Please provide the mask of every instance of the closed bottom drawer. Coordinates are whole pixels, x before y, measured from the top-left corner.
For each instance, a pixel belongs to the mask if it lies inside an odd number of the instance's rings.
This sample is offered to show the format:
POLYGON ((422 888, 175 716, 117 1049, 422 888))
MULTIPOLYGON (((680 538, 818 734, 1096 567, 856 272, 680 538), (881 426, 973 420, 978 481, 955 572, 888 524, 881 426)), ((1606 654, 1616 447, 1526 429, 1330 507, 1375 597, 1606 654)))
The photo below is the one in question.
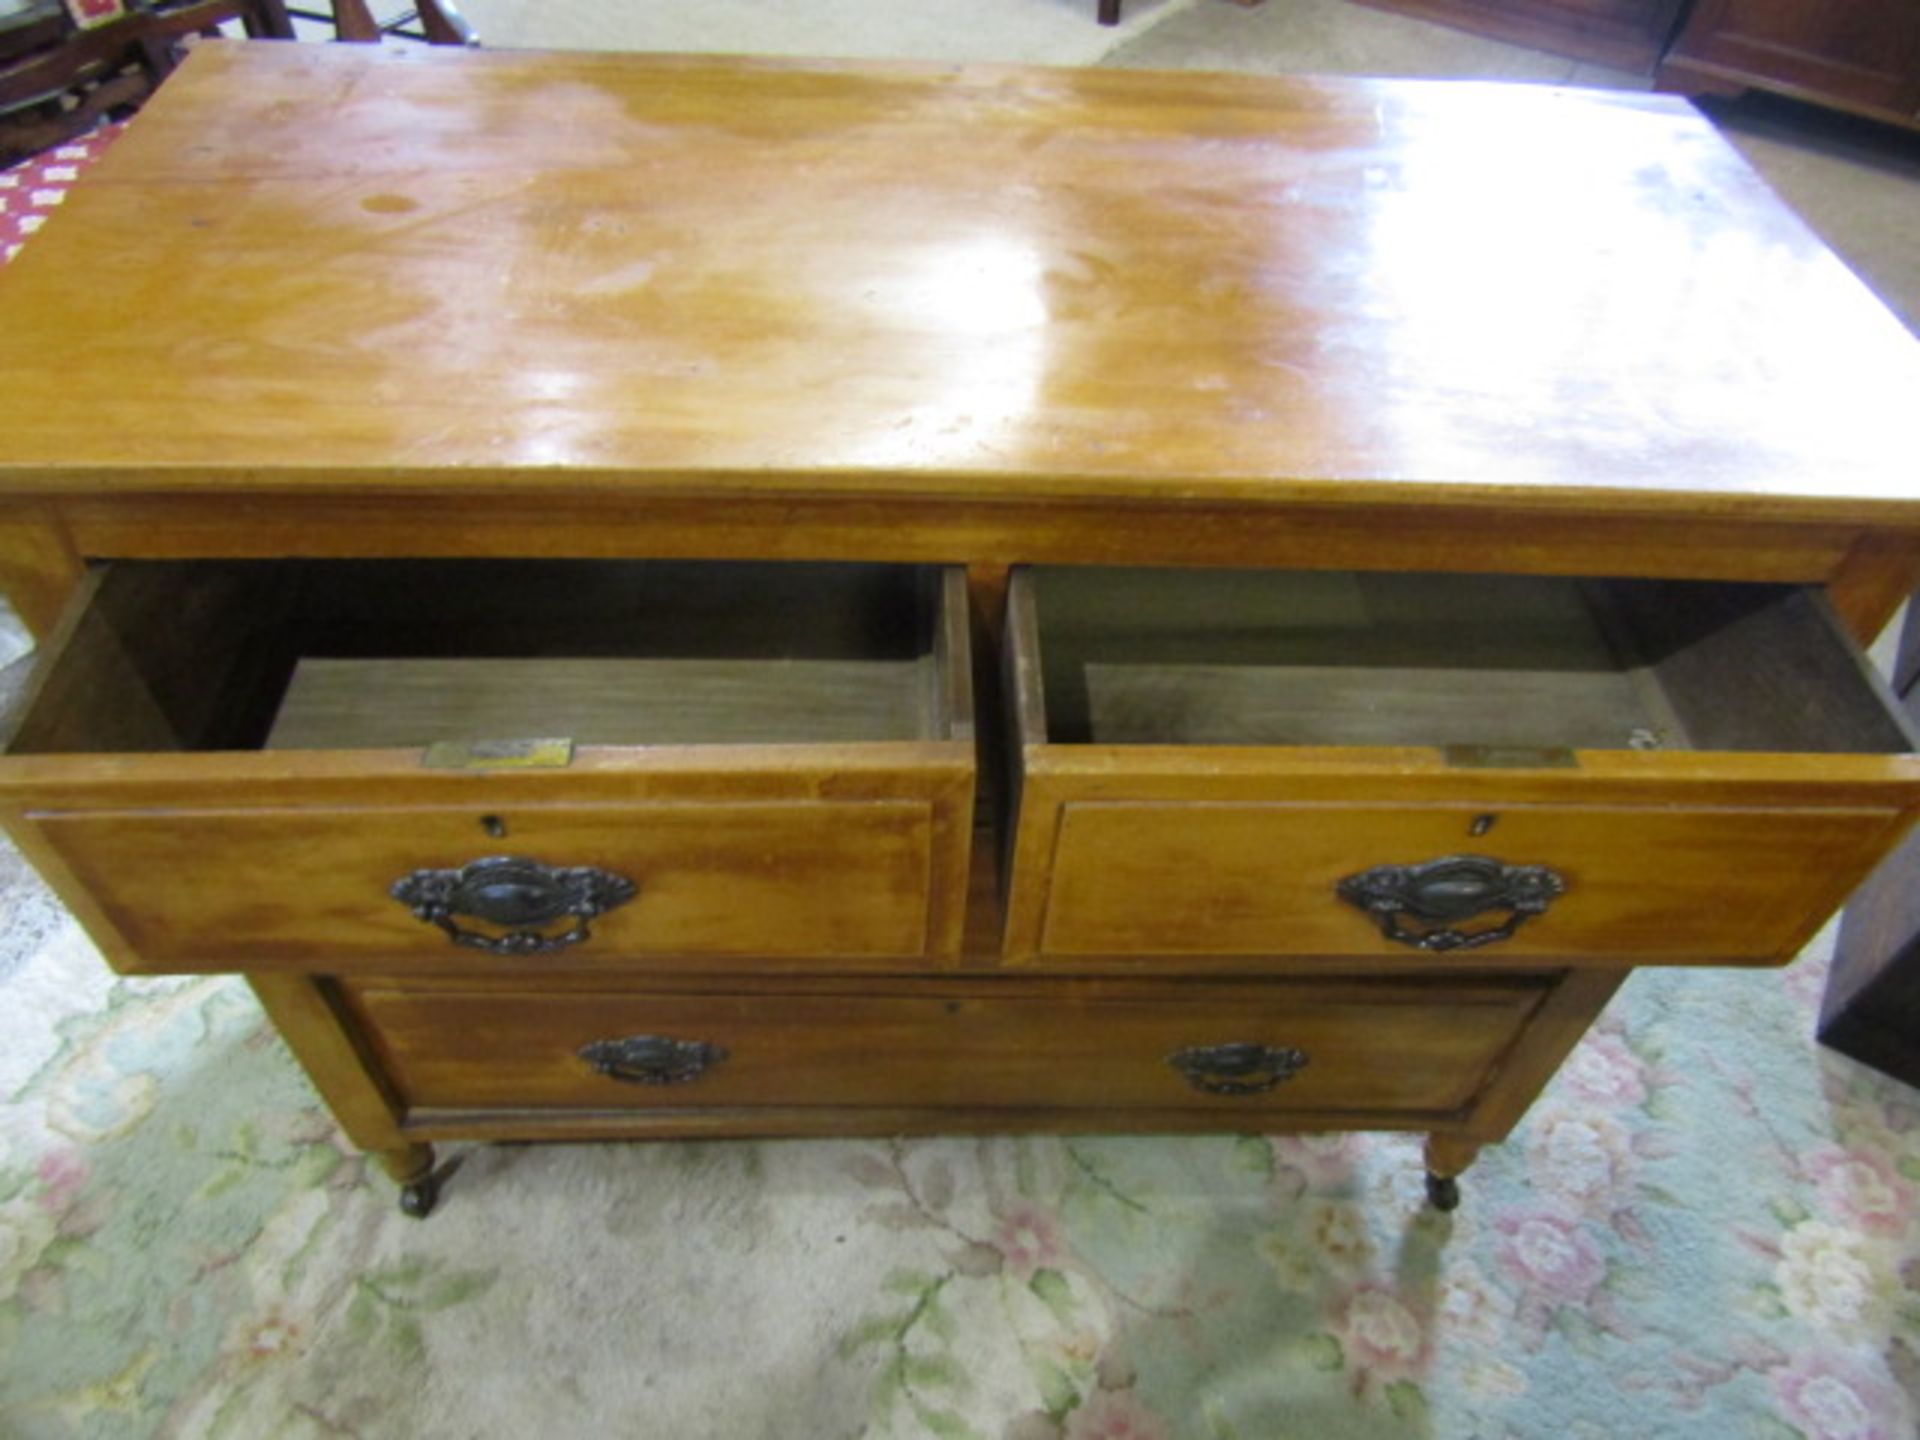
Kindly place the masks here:
POLYGON ((1545 982, 1504 978, 1483 983, 1299 982, 1188 989, 1140 984, 1054 985, 930 984, 899 993, 762 992, 752 995, 623 992, 527 993, 501 988, 355 983, 342 991, 389 1083, 410 1111, 594 1110, 756 1107, 868 1107, 1083 1111, 1094 1129, 1112 1112, 1218 1113, 1315 1112, 1413 1121, 1458 1113, 1470 1104, 1539 1003, 1545 982))

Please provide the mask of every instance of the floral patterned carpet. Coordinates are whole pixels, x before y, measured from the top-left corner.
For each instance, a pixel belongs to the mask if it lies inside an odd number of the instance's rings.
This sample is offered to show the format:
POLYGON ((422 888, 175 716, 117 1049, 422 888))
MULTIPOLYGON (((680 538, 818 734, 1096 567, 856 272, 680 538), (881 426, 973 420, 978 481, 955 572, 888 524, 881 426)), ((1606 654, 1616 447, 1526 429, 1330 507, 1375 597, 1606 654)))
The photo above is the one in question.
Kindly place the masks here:
POLYGON ((1786 973, 1642 972, 1509 1143, 1484 1155, 1451 1218, 1423 1208, 1417 1146, 1409 1136, 1086 1138, 462 1148, 437 1214, 422 1224, 399 1215, 392 1186, 346 1147, 241 983, 228 979, 119 981, 8 853, 0 880, 21 965, 0 992, 0 1428, 9 1440, 104 1437, 981 1437, 985 1440, 1337 1440, 1341 1437, 1753 1437, 1757 1440, 1903 1440, 1914 1433, 1920 1330, 1920 1096, 1810 1043, 1823 966, 1817 950, 1786 973))

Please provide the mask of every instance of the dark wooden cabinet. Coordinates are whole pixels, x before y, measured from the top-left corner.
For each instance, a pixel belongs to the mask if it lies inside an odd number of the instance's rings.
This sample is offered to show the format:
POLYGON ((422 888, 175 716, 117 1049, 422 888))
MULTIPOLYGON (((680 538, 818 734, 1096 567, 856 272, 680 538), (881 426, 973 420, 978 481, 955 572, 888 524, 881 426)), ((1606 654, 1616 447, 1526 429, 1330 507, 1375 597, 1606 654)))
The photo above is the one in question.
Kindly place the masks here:
POLYGON ((1375 8, 1388 9, 1513 43, 1579 59, 1647 74, 1660 57, 1684 6, 1684 0, 1361 0, 1375 8))
MULTIPOLYGON (((1920 832, 1915 832, 1851 900, 1842 927, 1820 1017, 1819 1038, 1830 1047, 1915 1087, 1920 1087, 1920 832)), ((1910 717, 1920 723, 1920 595, 1910 605, 1894 673, 1894 687, 1910 717)))
POLYGON ((1659 68, 1660 88, 1690 93, 1735 93, 1753 86, 1908 125, 1920 124, 1920 0, 1842 0, 1838 3, 1818 3, 1814 0, 1698 0, 1659 68))

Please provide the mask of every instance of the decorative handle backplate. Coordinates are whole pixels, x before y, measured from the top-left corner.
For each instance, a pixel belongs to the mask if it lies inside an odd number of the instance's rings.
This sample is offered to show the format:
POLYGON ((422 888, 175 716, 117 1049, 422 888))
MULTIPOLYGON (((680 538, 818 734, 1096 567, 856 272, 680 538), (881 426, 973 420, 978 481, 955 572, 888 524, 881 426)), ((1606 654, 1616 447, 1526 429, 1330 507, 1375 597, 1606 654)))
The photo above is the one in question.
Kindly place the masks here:
POLYGON ((1309 1062, 1306 1054, 1296 1048, 1269 1046, 1251 1042, 1182 1048, 1167 1057, 1167 1063, 1182 1074, 1193 1088, 1208 1094, 1235 1096, 1265 1093, 1297 1075, 1309 1062))
POLYGON ((639 1035, 593 1042, 579 1049, 578 1056, 598 1073, 622 1082, 651 1085, 669 1085, 690 1083, 727 1058, 727 1050, 710 1042, 651 1035, 639 1035))
POLYGON ((1423 951, 1440 952, 1481 947, 1509 939, 1526 919, 1543 914, 1568 886, 1563 876, 1545 865, 1511 865, 1483 856, 1457 855, 1413 865, 1381 865, 1339 881, 1336 894, 1372 917, 1388 939, 1423 951), (1502 922, 1472 931, 1457 928, 1456 923, 1488 912, 1506 911, 1502 922), (1411 917, 1425 928, 1409 928, 1402 917, 1411 917))
POLYGON ((457 944, 498 955, 515 956, 557 951, 590 938, 589 920, 635 897, 638 885, 623 876, 590 867, 554 867, 521 857, 488 857, 454 870, 419 869, 395 882, 390 893, 421 920, 437 925, 457 944), (504 930, 497 935, 462 927, 457 917, 476 919, 504 930), (554 934, 546 928, 564 917, 572 920, 569 928, 554 934))

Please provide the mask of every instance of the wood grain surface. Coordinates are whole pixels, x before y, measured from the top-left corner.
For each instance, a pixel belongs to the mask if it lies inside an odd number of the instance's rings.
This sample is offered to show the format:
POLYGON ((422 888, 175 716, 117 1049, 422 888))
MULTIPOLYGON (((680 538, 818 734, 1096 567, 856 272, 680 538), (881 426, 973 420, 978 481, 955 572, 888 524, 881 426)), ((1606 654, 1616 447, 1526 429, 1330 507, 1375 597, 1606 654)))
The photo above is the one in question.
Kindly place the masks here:
MULTIPOLYGON (((1006 956, 1017 964, 1263 968, 1288 955, 1365 957, 1376 964, 1417 954, 1336 894, 1341 880, 1375 868, 1472 854, 1558 872, 1567 892, 1509 938, 1471 952, 1473 964, 1785 963, 1910 824, 1920 800, 1920 766, 1898 706, 1818 599, 1792 589, 1575 587, 1504 579, 1017 570, 1011 576, 1006 644, 1017 793, 1008 850, 1006 956), (1658 732, 1654 749, 1629 748, 1620 730, 1596 743, 1589 728, 1612 713, 1658 732), (1593 688, 1605 676, 1638 682, 1622 695, 1593 688), (1136 675, 1118 686, 1104 663, 1130 661, 1136 675), (1455 686, 1431 684, 1436 662, 1454 666, 1455 686)), ((1458 928, 1484 930, 1504 918, 1498 909, 1458 928)))
POLYGON ((1689 107, 1663 97, 1468 84, 597 55, 366 51, 353 47, 223 45, 195 54, 0 283, 1 490, 610 490, 1337 501, 1694 512, 1920 525, 1910 457, 1920 451, 1920 347, 1689 107), (192 377, 192 423, 182 423, 181 376, 192 377))
POLYGON ((586 745, 627 745, 897 741, 933 738, 931 660, 744 660, 496 659, 310 659, 298 664, 267 743, 268 748, 308 749, 400 747, 492 737, 564 736, 586 745))
POLYGON ((335 973, 386 967, 467 968, 488 962, 413 915, 388 893, 394 882, 420 869, 455 869, 485 857, 516 854, 553 867, 593 866, 636 883, 637 897, 593 921, 592 936, 577 947, 579 963, 633 964, 650 956, 729 957, 748 970, 798 957, 845 957, 847 963, 910 960, 953 945, 933 894, 946 857, 938 852, 932 802, 857 800, 782 803, 639 803, 565 807, 502 806, 489 812, 391 808, 370 800, 344 811, 262 808, 44 814, 27 823, 106 915, 127 949, 108 955, 124 968, 165 971, 306 968, 335 973))
POLYGON ((1012 995, 987 990, 826 996, 769 987, 759 995, 690 997, 636 991, 566 994, 349 986, 350 1003, 366 1023, 369 1041, 410 1107, 668 1108, 749 1105, 1014 1107, 1039 1104, 1069 1110, 1208 1109, 1225 1126, 1234 1114, 1296 1110, 1397 1111, 1412 1121, 1463 1110, 1545 992, 1533 984, 1463 984, 1453 987, 1324 982, 1279 985, 1209 998, 1143 990, 1129 997, 1056 988, 1012 995), (633 1085, 596 1074, 576 1053, 586 1043, 643 1034, 716 1044, 729 1053, 706 1074, 682 1085, 633 1085), (1307 1056, 1306 1068, 1263 1095, 1203 1094, 1167 1062, 1175 1050, 1243 1042, 1297 1048, 1307 1056))
POLYGON ((1893 698, 1816 594, 1794 587, 1334 571, 1290 571, 1079 568, 1019 570, 1014 585, 1034 587, 1049 740, 1084 744, 1399 745, 1905 754, 1917 745, 1893 698))
POLYGON ((0 589, 33 635, 40 638, 52 633, 83 573, 82 559, 55 505, 39 501, 0 500, 0 589))
MULTIPOLYGON (((1584 957, 1585 963, 1786 962, 1876 861, 1901 819, 1898 810, 1834 811, 1497 807, 1472 809, 1194 803, 1188 804, 1067 804, 1058 822, 1049 877, 1016 875, 1014 884, 1047 883, 1048 897, 1039 950, 1056 957, 1227 953, 1269 966, 1284 954, 1342 954, 1391 963, 1422 953, 1384 937, 1371 918, 1335 894, 1340 880, 1382 865, 1415 865, 1459 854, 1485 855, 1510 865, 1548 865, 1568 887, 1545 914, 1524 922, 1511 938, 1472 955, 1478 963, 1541 963, 1543 956, 1584 957), (1483 814, 1494 823, 1483 835, 1473 833, 1483 814)), ((1497 908, 1458 925, 1464 931, 1488 929, 1506 917, 1497 908)))
POLYGON ((556 867, 597 866, 636 881, 645 897, 602 919, 592 943, 595 958, 744 956, 748 968, 818 956, 856 965, 956 954, 964 927, 976 765, 964 572, 699 566, 660 567, 202 566, 98 566, 46 649, 0 772, 0 814, 117 967, 128 970, 284 969, 453 964, 448 937, 414 919, 387 891, 403 875, 513 853, 556 867), (427 744, 557 736, 574 741, 550 769, 426 767, 427 744), (302 682, 300 656, 317 646, 327 658, 302 682))

